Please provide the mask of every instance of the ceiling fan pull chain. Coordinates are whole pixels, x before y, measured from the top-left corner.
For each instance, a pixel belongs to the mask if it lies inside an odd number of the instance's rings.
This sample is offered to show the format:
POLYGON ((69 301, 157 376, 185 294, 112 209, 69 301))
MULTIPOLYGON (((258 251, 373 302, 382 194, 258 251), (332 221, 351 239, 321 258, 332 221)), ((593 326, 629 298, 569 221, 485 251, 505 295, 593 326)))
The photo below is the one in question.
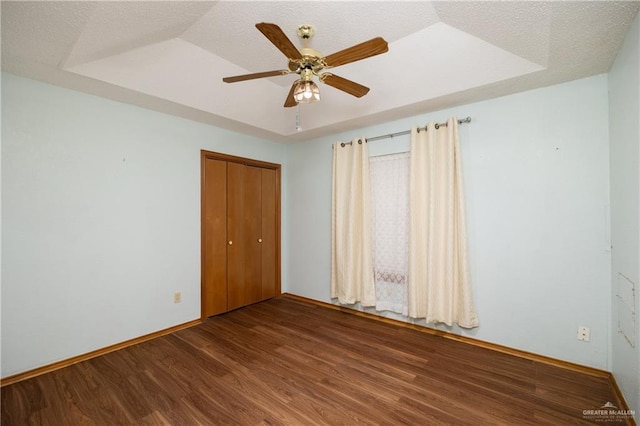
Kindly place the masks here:
POLYGON ((296 129, 298 132, 303 130, 300 124, 300 108, 298 103, 296 106, 296 121, 295 126, 296 124, 296 129))

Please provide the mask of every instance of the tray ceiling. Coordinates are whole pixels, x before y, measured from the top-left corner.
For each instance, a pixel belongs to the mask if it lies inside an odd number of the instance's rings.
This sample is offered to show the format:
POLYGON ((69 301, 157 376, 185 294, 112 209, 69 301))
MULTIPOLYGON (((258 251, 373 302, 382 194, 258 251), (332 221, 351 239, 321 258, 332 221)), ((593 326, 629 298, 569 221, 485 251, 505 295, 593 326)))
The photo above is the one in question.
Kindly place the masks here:
POLYGON ((640 4, 636 1, 557 2, 553 1, 497 2, 415 2, 233 1, 199 2, 177 1, 141 2, 2 1, 2 66, 4 71, 285 143, 304 140, 371 124, 608 72, 640 4), (271 22, 280 26, 295 45, 303 47, 295 31, 303 23, 316 28, 310 46, 326 55, 380 35, 389 42, 389 53, 332 69, 333 73, 372 88, 368 95, 358 99, 319 82, 322 98, 321 102, 287 109, 282 106, 296 75, 225 84, 222 77, 285 68, 288 60, 254 27, 257 22, 271 22), (296 115, 299 111, 302 130, 296 130, 296 115))

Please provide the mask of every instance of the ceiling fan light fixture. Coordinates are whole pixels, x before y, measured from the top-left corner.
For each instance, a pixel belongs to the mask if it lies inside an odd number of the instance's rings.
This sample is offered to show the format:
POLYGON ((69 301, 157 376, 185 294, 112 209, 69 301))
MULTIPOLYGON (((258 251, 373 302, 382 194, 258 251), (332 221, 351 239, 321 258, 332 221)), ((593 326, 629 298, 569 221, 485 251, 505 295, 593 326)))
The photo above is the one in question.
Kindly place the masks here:
POLYGON ((313 35, 313 27, 306 25, 299 26, 298 35, 303 39, 304 48, 298 49, 277 24, 262 22, 256 24, 256 28, 277 48, 288 58, 288 65, 287 69, 253 73, 222 78, 223 82, 228 83, 292 74, 298 74, 300 78, 291 85, 283 106, 287 108, 295 106, 301 103, 312 103, 320 100, 320 91, 313 79, 315 75, 324 83, 353 96, 360 98, 369 92, 369 88, 349 80, 323 71, 328 69, 358 61, 387 52, 389 44, 381 37, 377 37, 326 56, 308 46, 308 41, 313 35))
POLYGON ((320 100, 320 92, 318 87, 313 81, 309 80, 300 79, 294 83, 294 88, 293 97, 297 103, 312 103, 316 102, 320 100))

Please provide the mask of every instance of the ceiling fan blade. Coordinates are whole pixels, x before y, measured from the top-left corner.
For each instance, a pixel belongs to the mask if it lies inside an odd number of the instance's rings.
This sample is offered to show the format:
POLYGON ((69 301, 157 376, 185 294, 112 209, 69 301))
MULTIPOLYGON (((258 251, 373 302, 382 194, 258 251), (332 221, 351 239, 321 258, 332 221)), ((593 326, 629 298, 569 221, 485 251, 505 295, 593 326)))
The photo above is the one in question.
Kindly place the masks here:
POLYGON ((297 105, 297 103, 293 95, 295 86, 295 82, 291 87, 284 104, 284 107, 292 107, 297 105))
POLYGON ((388 51, 388 44, 382 37, 377 37, 370 40, 332 54, 324 58, 324 61, 328 67, 335 67, 360 60, 380 54, 384 53, 388 51))
POLYGON ((365 95, 369 92, 369 88, 349 80, 330 73, 325 73, 320 76, 320 80, 326 84, 340 90, 359 98, 365 95))
POLYGON ((236 82, 262 78, 277 76, 285 75, 290 73, 292 71, 286 70, 279 70, 275 71, 271 71, 255 73, 222 78, 225 83, 232 83, 236 82))
POLYGON ((302 59, 302 56, 300 52, 284 33, 280 27, 271 23, 256 23, 256 28, 260 31, 289 59, 302 59))

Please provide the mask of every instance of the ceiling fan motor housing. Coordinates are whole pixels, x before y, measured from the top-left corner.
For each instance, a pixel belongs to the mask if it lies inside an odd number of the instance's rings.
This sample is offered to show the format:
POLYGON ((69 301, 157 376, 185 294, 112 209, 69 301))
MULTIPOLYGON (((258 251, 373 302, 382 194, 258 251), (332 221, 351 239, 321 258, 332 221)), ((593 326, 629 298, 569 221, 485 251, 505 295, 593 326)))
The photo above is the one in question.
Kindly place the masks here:
POLYGON ((304 69, 308 69, 313 71, 313 73, 317 73, 327 66, 326 65, 323 60, 323 57, 321 53, 313 49, 309 48, 303 48, 299 50, 303 58, 299 59, 290 59, 289 65, 289 69, 294 72, 299 73, 304 69))

